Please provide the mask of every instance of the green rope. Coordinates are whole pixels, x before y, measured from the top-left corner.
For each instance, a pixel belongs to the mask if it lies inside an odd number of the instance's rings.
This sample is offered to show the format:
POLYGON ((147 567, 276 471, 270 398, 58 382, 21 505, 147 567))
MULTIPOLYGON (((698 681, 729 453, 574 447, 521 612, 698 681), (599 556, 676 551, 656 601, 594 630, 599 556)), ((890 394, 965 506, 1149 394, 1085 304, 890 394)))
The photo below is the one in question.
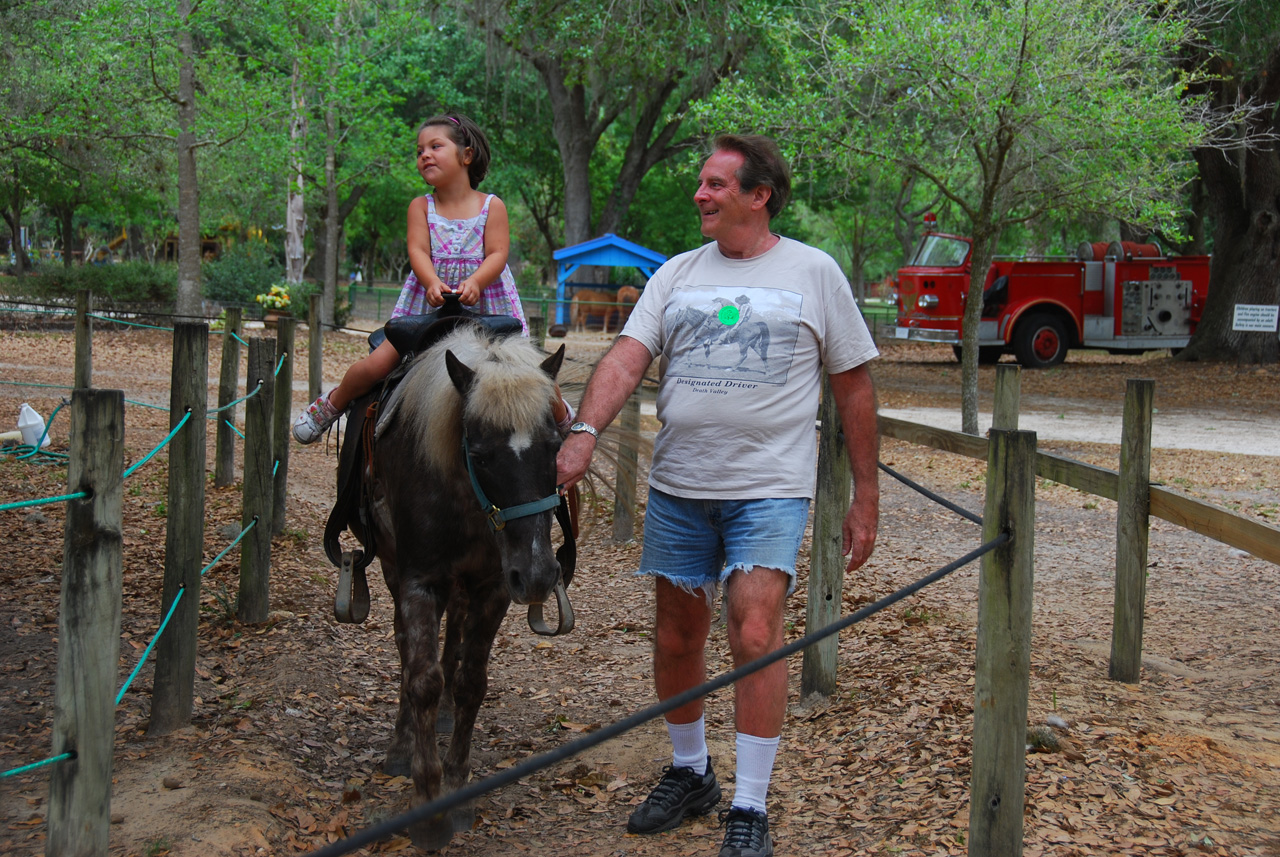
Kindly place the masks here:
POLYGON ((247 348, 249 344, 233 331, 228 331, 229 334, 239 342, 239 343, 247 348))
POLYGON ((66 464, 69 459, 69 454, 46 450, 42 450, 35 446, 24 444, 20 444, 10 447, 0 448, 0 454, 17 456, 14 460, 27 461, 32 464, 36 464, 57 466, 66 464))
POLYGON ((232 542, 207 565, 201 571, 201 577, 205 574, 215 565, 233 548, 241 541, 244 537, 258 522, 258 516, 255 515, 251 521, 232 542))
POLYGON ((4 772, 0 772, 0 779, 18 775, 45 766, 59 762, 76 758, 76 753, 67 752, 41 761, 21 766, 4 772))
POLYGON ((42 447, 48 435, 49 429, 58 413, 68 402, 64 399, 55 409, 48 420, 40 437, 35 445, 21 444, 0 451, 0 453, 14 455, 16 461, 26 461, 30 459, 30 463, 58 465, 64 463, 70 457, 63 453, 44 451, 42 447))
POLYGON ((48 435, 49 429, 54 419, 60 411, 67 403, 65 398, 55 409, 48 420, 44 422, 44 427, 40 436, 31 452, 30 452, 15 459, 20 461, 30 458, 36 454, 42 448, 48 435))
POLYGON ((137 663, 117 694, 114 705, 119 705, 132 682, 146 661, 155 645, 172 617, 185 591, 185 584, 182 584, 178 591, 158 630, 151 640, 137 663))
POLYGON ((206 412, 206 417, 212 419, 219 413, 230 409, 256 395, 262 388, 264 382, 260 381, 255 389, 244 396, 234 400, 226 405, 210 410, 206 412))
POLYGON ((165 406, 161 406, 139 401, 126 399, 124 401, 129 404, 162 411, 169 411, 170 409, 165 406))
MULTIPOLYGON (((146 648, 131 673, 123 684, 114 702, 118 706, 131 684, 146 661, 155 645, 167 626, 179 603, 185 590, 185 583, 181 586, 159 628, 146 648)), ((258 522, 259 517, 255 516, 236 538, 208 564, 200 571, 201 578, 228 553, 231 549, 235 547, 258 522)))
POLYGON ((21 508, 54 503, 83 498, 88 497, 87 493, 82 491, 70 494, 28 501, 22 501, 0 504, 0 511, 4 511, 21 508))
POLYGON ((127 479, 137 470, 144 465, 169 443, 177 433, 187 422, 190 418, 191 412, 189 408, 180 421, 169 433, 162 442, 142 459, 127 469, 124 473, 122 478, 127 479))
POLYGON ((228 420, 223 420, 235 433, 239 435, 242 440, 245 439, 245 435, 232 423, 228 420))
POLYGON ((288 356, 287 352, 281 354, 273 375, 277 378, 285 361, 288 356))
POLYGON ((113 323, 137 327, 168 331, 172 332, 174 328, 127 321, 121 319, 89 313, 87 317, 113 323))

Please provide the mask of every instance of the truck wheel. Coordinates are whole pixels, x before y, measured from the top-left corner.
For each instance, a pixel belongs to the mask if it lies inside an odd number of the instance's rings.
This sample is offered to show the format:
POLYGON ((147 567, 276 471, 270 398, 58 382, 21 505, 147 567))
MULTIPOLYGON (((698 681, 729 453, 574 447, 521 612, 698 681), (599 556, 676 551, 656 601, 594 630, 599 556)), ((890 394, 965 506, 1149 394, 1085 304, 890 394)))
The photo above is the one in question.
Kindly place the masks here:
MULTIPOLYGON (((978 355, 978 361, 980 365, 992 365, 998 363, 1005 350, 999 346, 979 346, 978 355)), ((953 345, 953 352, 957 361, 959 363, 962 359, 963 348, 959 345, 953 345)))
POLYGON ((1052 314, 1038 313, 1030 316, 1019 324, 1014 339, 1014 349, 1019 363, 1026 368, 1048 368, 1064 362, 1068 346, 1066 329, 1061 320, 1052 314))

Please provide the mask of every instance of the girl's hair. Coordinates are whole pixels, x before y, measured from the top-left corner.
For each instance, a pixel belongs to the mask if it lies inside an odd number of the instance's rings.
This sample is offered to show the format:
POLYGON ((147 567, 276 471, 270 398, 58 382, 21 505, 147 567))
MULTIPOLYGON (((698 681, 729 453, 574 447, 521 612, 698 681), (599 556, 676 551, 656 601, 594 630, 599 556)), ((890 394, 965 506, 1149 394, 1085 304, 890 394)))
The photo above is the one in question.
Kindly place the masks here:
POLYGON ((442 127, 446 129, 449 137, 458 147, 460 151, 471 148, 472 157, 468 170, 470 185, 475 190, 486 175, 490 161, 490 150, 488 141, 482 130, 470 118, 458 113, 449 113, 430 117, 418 128, 418 135, 428 127, 442 127))

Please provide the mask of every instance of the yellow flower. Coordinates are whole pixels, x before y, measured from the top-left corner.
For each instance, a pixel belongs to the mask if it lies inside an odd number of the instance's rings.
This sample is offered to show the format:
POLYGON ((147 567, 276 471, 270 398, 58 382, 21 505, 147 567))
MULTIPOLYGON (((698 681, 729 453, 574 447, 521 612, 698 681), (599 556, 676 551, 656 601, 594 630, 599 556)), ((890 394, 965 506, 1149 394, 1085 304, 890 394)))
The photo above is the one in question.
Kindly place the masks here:
POLYGON ((277 284, 272 286, 267 293, 259 294, 255 297, 256 302, 266 308, 278 310, 287 308, 291 302, 291 298, 287 286, 277 284))

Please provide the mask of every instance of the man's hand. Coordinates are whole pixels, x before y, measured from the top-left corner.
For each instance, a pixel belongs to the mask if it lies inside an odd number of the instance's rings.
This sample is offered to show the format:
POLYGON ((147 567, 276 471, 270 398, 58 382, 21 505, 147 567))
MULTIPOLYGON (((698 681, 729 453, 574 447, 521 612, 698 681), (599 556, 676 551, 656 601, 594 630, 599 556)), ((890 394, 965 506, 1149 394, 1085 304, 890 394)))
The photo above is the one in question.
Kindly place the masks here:
POLYGON ((587 432, 578 432, 569 435, 562 443, 557 459, 557 483, 563 494, 585 476, 595 448, 596 439, 587 432))
POLYGON ((878 526, 878 503, 874 504, 875 508, 869 509, 861 508, 856 499, 844 518, 842 530, 842 554, 850 558, 845 572, 850 572, 862 566, 871 555, 874 548, 878 526))

